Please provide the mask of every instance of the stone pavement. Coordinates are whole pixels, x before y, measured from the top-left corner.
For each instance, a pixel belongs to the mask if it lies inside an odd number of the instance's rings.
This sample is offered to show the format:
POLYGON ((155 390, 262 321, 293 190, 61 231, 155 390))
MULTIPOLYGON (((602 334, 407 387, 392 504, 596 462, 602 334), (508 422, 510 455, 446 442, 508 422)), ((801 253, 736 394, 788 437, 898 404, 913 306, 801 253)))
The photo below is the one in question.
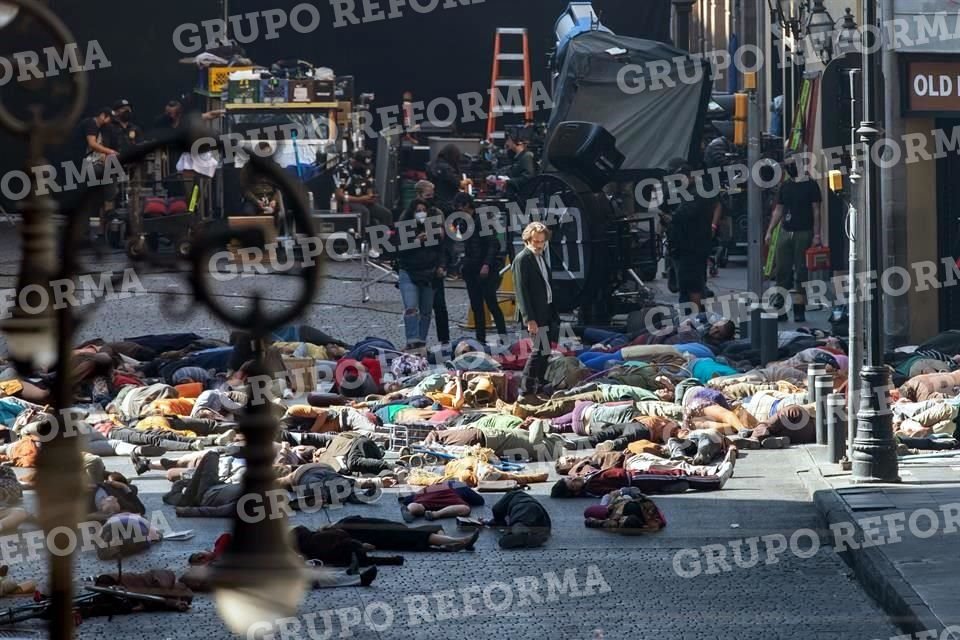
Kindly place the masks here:
MULTIPOLYGON (((829 547, 806 559, 787 552, 768 565, 761 551, 758 562, 713 573, 701 559, 701 573, 690 578, 697 566, 681 555, 678 574, 677 553, 698 554, 703 545, 728 545, 736 539, 820 528, 821 520, 796 472, 809 466, 802 449, 743 452, 734 476, 722 492, 655 497, 669 524, 661 533, 639 537, 622 537, 582 527, 582 511, 592 500, 550 500, 549 485, 538 485, 532 492, 544 500, 554 522, 554 534, 544 549, 500 551, 492 531, 483 531, 475 553, 408 553, 403 567, 382 567, 373 587, 311 591, 301 606, 299 615, 316 614, 309 627, 305 618, 300 633, 284 636, 278 631, 263 638, 476 638, 534 638, 554 640, 649 638, 870 640, 891 638, 899 632, 852 578, 850 570, 829 547), (349 628, 351 607, 369 611, 372 619, 349 628), (537 580, 542 602, 520 588, 537 580), (410 609, 424 595, 428 618, 410 609), (385 625, 387 610, 393 615, 392 625, 385 625)), ((153 640, 197 638, 218 640, 232 637, 217 616, 211 597, 198 596, 190 613, 140 614, 85 621, 78 629, 78 639, 116 638, 153 640)), ((151 472, 135 480, 149 512, 159 509, 174 530, 193 529, 197 536, 189 542, 165 541, 144 554, 123 562, 125 572, 162 567, 183 571, 189 552, 210 546, 218 534, 230 528, 227 520, 179 519, 160 499, 168 485, 160 472, 151 472)), ((352 513, 400 519, 395 490, 388 490, 376 504, 294 516, 293 523, 317 527, 352 513)), ((77 577, 111 571, 115 565, 100 561, 90 552, 82 554, 75 564, 77 577)), ((13 577, 41 576, 41 562, 10 565, 13 577)), ((108 467, 133 476, 131 465, 123 458, 107 459, 108 467)), ((474 515, 487 515, 497 495, 493 493, 474 515)), ((446 532, 455 534, 453 523, 445 522, 446 532)))
POLYGON ((850 473, 842 470, 838 465, 821 462, 815 448, 810 448, 810 474, 801 474, 813 493, 815 503, 828 521, 850 523, 856 531, 856 543, 843 555, 856 572, 865 589, 873 595, 898 624, 908 631, 937 630, 939 635, 947 629, 955 634, 947 637, 960 638, 960 597, 957 592, 960 563, 956 548, 960 540, 960 451, 900 459, 900 484, 853 484, 850 473))

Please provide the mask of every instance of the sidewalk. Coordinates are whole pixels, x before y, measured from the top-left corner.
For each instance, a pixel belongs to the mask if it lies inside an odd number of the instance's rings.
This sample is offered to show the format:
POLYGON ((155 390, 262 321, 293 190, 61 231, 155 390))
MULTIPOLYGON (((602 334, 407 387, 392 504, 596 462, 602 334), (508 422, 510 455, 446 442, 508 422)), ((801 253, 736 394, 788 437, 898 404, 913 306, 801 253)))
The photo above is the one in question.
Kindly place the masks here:
MULTIPOLYGON (((731 260, 725 268, 720 269, 717 276, 708 278, 708 286, 716 297, 734 299, 737 294, 746 291, 747 270, 745 262, 731 260)), ((790 313, 787 321, 779 323, 779 330, 794 330, 800 327, 808 327, 826 330, 830 330, 830 308, 817 309, 810 307, 806 313, 806 323, 795 323, 790 313)), ((661 277, 653 281, 647 282, 648 287, 653 291, 658 302, 677 304, 678 295, 670 292, 664 278, 661 277)), ((769 282, 765 282, 764 287, 772 286, 769 282)), ((661 274, 663 268, 661 263, 661 274)))
POLYGON ((821 462, 819 446, 805 447, 811 465, 808 472, 800 474, 817 507, 829 524, 851 523, 856 532, 856 540, 861 546, 840 554, 853 569, 865 590, 878 602, 901 628, 912 633, 937 630, 937 637, 960 637, 960 556, 957 552, 960 505, 960 450, 953 456, 912 460, 900 458, 901 484, 853 484, 850 472, 842 471, 838 465, 821 462), (891 536, 893 522, 904 523, 903 531, 891 536), (863 543, 865 534, 878 543, 872 546, 863 543), (940 635, 948 627, 955 635, 940 635))

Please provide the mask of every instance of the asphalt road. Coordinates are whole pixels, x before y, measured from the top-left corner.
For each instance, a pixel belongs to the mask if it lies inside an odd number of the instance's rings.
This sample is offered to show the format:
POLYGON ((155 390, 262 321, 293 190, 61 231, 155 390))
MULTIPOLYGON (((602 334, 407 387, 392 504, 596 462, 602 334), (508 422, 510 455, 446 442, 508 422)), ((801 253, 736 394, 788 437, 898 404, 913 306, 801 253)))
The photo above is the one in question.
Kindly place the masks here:
MULTIPOLYGON (((656 497, 669 523, 661 533, 643 537, 621 537, 582 527, 582 511, 590 500, 558 501, 547 497, 548 485, 537 486, 532 493, 543 496, 554 523, 554 535, 544 549, 506 552, 497 548, 493 532, 483 531, 476 552, 409 554, 403 567, 383 567, 374 587, 309 592, 299 609, 301 618, 263 638, 471 638, 475 639, 534 638, 556 640, 642 638, 756 638, 869 640, 890 638, 898 633, 878 607, 862 592, 841 560, 827 547, 808 559, 785 552, 774 562, 683 578, 682 574, 696 573, 686 560, 705 557, 698 549, 739 539, 820 527, 820 519, 796 473, 806 464, 797 451, 748 451, 737 465, 736 475, 722 492, 656 497), (370 618, 356 622, 354 614, 365 610, 370 618), (531 594, 533 579, 541 591, 531 594), (684 561, 675 567, 678 551, 684 561)), ((212 337, 225 337, 227 328, 208 312, 194 308, 184 279, 176 274, 141 275, 144 295, 98 303, 77 337, 117 339, 146 333, 192 331, 212 337), (171 308, 193 311, 187 318, 172 318, 171 308)), ((374 286, 371 303, 362 303, 357 265, 331 265, 304 320, 350 341, 372 334, 402 342, 401 311, 398 292, 391 284, 374 286)), ((233 637, 216 614, 212 599, 199 595, 189 613, 144 614, 87 620, 78 629, 78 638, 216 639, 233 637)), ((169 485, 157 471, 136 480, 149 511, 161 511, 174 530, 193 529, 197 536, 189 542, 167 541, 124 563, 125 572, 159 567, 182 571, 192 550, 209 548, 218 534, 229 529, 228 520, 180 520, 159 500, 169 485)), ((242 307, 244 288, 255 284, 269 300, 267 308, 276 308, 295 297, 298 281, 288 276, 263 276, 218 285, 225 306, 242 307)), ((297 514, 293 523, 319 526, 351 512, 400 519, 393 490, 373 505, 348 507, 331 513, 297 514)), ((77 577, 110 571, 112 566, 85 552, 75 563, 77 577)), ((452 319, 466 316, 466 294, 454 284, 447 295, 452 319)), ((31 561, 10 566, 14 578, 42 577, 42 563, 31 561)), ((16 260, 9 253, 0 264, 0 286, 11 286, 16 260)), ((108 467, 133 475, 127 459, 108 459, 108 467)), ((126 263, 117 255, 101 267, 119 272, 126 263)))

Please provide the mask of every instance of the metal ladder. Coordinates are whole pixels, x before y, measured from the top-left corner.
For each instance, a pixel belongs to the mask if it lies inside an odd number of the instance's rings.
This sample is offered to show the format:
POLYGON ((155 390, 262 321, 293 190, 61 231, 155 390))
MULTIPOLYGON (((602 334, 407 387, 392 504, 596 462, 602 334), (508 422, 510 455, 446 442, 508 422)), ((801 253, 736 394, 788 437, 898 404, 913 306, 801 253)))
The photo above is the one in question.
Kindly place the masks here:
POLYGON ((487 136, 488 141, 502 141, 506 138, 505 130, 497 130, 497 121, 507 114, 524 114, 524 123, 533 122, 532 82, 529 39, 527 28, 499 28, 496 30, 490 98, 490 108, 488 113, 487 136), (522 53, 503 53, 502 40, 503 36, 522 36, 522 53), (511 76, 501 77, 501 62, 523 64, 522 77, 511 76), (518 88, 523 90, 523 104, 517 104, 512 100, 518 88))

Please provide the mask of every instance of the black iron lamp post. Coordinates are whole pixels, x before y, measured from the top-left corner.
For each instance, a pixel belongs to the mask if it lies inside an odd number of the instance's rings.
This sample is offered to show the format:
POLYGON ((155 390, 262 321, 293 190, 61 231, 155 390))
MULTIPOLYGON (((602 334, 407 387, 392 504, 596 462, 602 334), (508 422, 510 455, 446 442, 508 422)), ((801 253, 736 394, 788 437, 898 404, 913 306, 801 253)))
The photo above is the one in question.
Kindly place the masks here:
MULTIPOLYGON (((86 188, 74 210, 65 212, 66 228, 58 239, 53 216, 57 208, 49 196, 38 194, 35 184, 21 207, 22 256, 17 291, 18 306, 2 325, 10 358, 24 377, 40 366, 53 369, 51 404, 57 418, 76 402, 71 377, 74 328, 82 319, 68 304, 54 310, 38 302, 54 300, 51 282, 72 279, 83 270, 79 259, 90 224, 82 214, 98 196, 97 189, 86 188)), ((213 573, 218 608, 231 630, 247 634, 252 624, 293 614, 305 589, 303 567, 289 547, 284 517, 263 518, 235 517, 233 541, 213 573)), ((264 247, 263 231, 256 229, 222 229, 198 228, 190 251, 192 295, 230 325, 245 330, 253 337, 254 374, 268 375, 261 358, 264 341, 273 330, 294 321, 312 302, 319 286, 319 263, 303 264, 296 272, 303 282, 297 299, 280 312, 266 314, 261 294, 255 292, 249 312, 240 315, 223 308, 206 283, 213 256, 235 240, 243 247, 264 247)), ((46 532, 62 527, 76 528, 87 497, 63 488, 84 486, 79 440, 60 428, 44 441, 37 464, 37 484, 40 520, 46 532)), ((73 102, 64 112, 45 117, 40 106, 31 108, 32 118, 19 120, 0 102, 0 127, 28 141, 27 175, 34 175, 28 168, 45 164, 43 148, 64 139, 77 123, 87 99, 86 75, 82 72, 70 74, 73 102)), ((264 400, 251 393, 251 401, 238 426, 245 439, 246 472, 244 486, 246 493, 260 498, 259 504, 271 505, 265 494, 273 487, 272 463, 275 423, 264 400)), ((49 555, 49 637, 54 640, 71 640, 74 631, 73 596, 73 556, 62 554, 49 555)), ((306 239, 315 236, 303 188, 276 165, 247 150, 254 168, 280 187, 285 202, 290 204, 298 230, 306 239)), ((0 29, 20 15, 48 30, 61 47, 76 41, 61 21, 37 0, 0 1, 0 29)), ((181 150, 190 150, 193 141, 209 134, 192 127, 172 137, 145 144, 118 159, 123 166, 136 165, 158 149, 174 145, 181 150)), ((146 256, 141 264, 170 266, 157 256, 146 256)), ((164 305, 163 313, 173 313, 164 305)))
MULTIPOLYGON (((55 311, 51 306, 51 282, 75 273, 69 258, 57 259, 68 247, 58 247, 54 216, 56 205, 48 194, 39 194, 31 167, 45 165, 44 152, 46 146, 64 141, 79 119, 87 99, 87 83, 84 73, 70 73, 72 102, 62 113, 46 114, 40 105, 31 105, 29 118, 21 119, 0 102, 0 127, 28 141, 27 175, 31 177, 30 191, 21 206, 21 261, 17 287, 17 303, 10 318, 2 323, 9 357, 23 376, 31 375, 36 368, 57 367, 51 394, 51 404, 58 419, 73 402, 73 385, 70 379, 72 347, 72 316, 69 309, 55 311)), ((78 438, 69 438, 57 419, 51 425, 57 433, 48 434, 37 461, 37 487, 40 521, 46 533, 62 527, 74 528, 81 515, 83 502, 63 488, 82 486, 82 466, 78 438)), ((72 598, 72 557, 53 553, 49 559, 49 586, 51 601, 49 636, 57 640, 71 639, 74 625, 72 598)), ((0 29, 17 19, 29 20, 53 36, 55 46, 63 47, 76 41, 62 21, 43 4, 34 0, 14 0, 0 3, 0 29)))
MULTIPOLYGON (((852 474, 855 482, 899 482, 898 461, 889 405, 890 374, 883 361, 883 341, 881 319, 881 293, 878 277, 871 290, 858 292, 859 296, 867 296, 866 331, 866 365, 860 372, 860 406, 857 417, 857 432, 853 443, 852 474)), ((863 119, 857 132, 865 149, 862 157, 865 165, 863 188, 863 207, 867 262, 865 270, 879 275, 881 264, 880 252, 881 246, 880 167, 869 152, 881 134, 877 120, 879 70, 881 63, 876 40, 879 29, 863 29, 862 67, 863 81, 863 119)), ((875 0, 864 0, 862 25, 877 25, 877 11, 875 0)))

